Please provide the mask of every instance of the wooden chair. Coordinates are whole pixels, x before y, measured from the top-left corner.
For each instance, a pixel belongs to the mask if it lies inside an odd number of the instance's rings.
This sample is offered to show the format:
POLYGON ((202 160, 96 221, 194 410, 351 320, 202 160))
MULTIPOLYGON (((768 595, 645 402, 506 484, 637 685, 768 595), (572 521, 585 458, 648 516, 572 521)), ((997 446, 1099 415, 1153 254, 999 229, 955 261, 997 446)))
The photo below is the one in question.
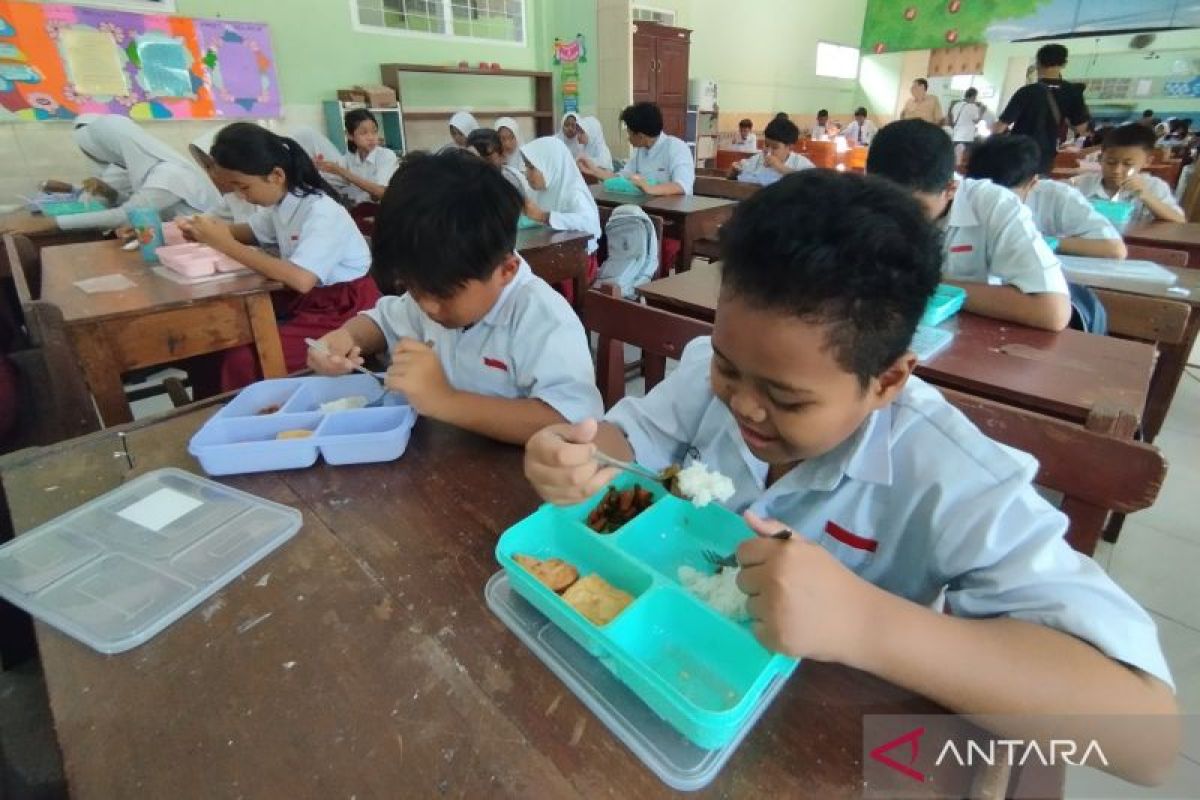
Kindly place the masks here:
POLYGON ((1057 151, 1053 163, 1053 167, 1070 169, 1079 167, 1080 156, 1078 152, 1070 151, 1057 151))
POLYGON ((1127 258, 1133 260, 1144 260, 1153 262, 1164 266, 1176 268, 1187 268, 1189 260, 1189 252, 1182 250, 1177 250, 1132 244, 1127 244, 1127 258))
POLYGON ((808 143, 808 151, 806 156, 816 167, 823 168, 832 169, 836 166, 837 160, 837 155, 835 143, 831 141, 824 141, 810 140, 808 143))

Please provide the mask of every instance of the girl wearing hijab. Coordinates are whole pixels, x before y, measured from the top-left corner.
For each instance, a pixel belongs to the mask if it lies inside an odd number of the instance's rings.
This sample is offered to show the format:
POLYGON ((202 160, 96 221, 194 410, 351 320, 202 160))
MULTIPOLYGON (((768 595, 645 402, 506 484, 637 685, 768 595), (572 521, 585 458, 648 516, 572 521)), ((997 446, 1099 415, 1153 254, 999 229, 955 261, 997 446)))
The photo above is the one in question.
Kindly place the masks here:
POLYGON ((582 150, 575 158, 587 158, 595 165, 607 170, 613 170, 613 161, 611 153, 606 143, 602 126, 598 118, 591 116, 580 118, 578 123, 579 131, 576 138, 582 146, 582 150))
POLYGON ((127 224, 126 209, 133 207, 154 207, 165 221, 177 216, 209 212, 219 205, 219 197, 210 179, 181 154, 149 134, 127 117, 112 115, 104 115, 77 120, 73 135, 76 143, 89 158, 103 168, 118 167, 128 176, 131 193, 121 206, 99 211, 53 217, 31 216, 17 219, 5 232, 35 234, 56 230, 114 229, 127 224))
POLYGON ((225 221, 236 224, 246 223, 260 207, 240 198, 226 172, 218 166, 210 153, 217 131, 210 131, 193 140, 189 145, 189 152, 200 167, 208 176, 221 196, 218 205, 209 213, 225 221))
POLYGON ((567 112, 562 117, 559 130, 555 137, 567 147, 573 159, 580 157, 583 153, 583 144, 578 138, 579 127, 578 122, 578 115, 574 112, 567 112))
POLYGON ((443 150, 450 147, 465 148, 467 144, 467 137, 474 131, 481 127, 473 115, 465 111, 460 110, 452 115, 449 121, 449 130, 452 141, 451 145, 447 145, 443 150))
MULTIPOLYGON (((519 148, 526 165, 525 175, 532 192, 527 196, 524 212, 529 218, 558 230, 586 231, 594 237, 587 244, 589 257, 588 276, 589 284, 594 278, 599 268, 595 254, 602 232, 597 204, 582 177, 572 155, 561 141, 552 137, 541 137, 519 148)), ((568 300, 572 300, 569 282, 564 292, 568 300)))
POLYGON ((520 148, 523 143, 521 139, 519 127, 515 119, 508 117, 500 117, 495 122, 495 129, 500 138, 502 152, 504 156, 506 165, 522 173, 524 172, 524 160, 520 153, 520 148))

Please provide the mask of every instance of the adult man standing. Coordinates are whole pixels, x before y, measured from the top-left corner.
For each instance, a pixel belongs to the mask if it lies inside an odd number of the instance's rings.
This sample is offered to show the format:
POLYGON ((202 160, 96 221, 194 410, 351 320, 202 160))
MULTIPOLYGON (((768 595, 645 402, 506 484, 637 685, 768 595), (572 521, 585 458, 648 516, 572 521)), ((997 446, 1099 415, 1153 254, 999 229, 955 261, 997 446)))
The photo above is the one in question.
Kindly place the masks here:
POLYGON ((1068 49, 1060 44, 1048 44, 1038 50, 1036 56, 1038 81, 1018 89, 1003 111, 992 133, 1002 133, 1010 128, 1015 133, 1027 135, 1037 141, 1040 151, 1039 174, 1050 174, 1059 142, 1063 139, 1064 123, 1069 125, 1079 134, 1085 133, 1090 114, 1083 97, 1084 86, 1063 80, 1062 73, 1067 61, 1068 49))
POLYGON ((921 119, 940 126, 943 120, 943 113, 938 97, 928 95, 928 81, 924 78, 916 78, 910 87, 911 97, 906 103, 901 113, 901 119, 921 119))

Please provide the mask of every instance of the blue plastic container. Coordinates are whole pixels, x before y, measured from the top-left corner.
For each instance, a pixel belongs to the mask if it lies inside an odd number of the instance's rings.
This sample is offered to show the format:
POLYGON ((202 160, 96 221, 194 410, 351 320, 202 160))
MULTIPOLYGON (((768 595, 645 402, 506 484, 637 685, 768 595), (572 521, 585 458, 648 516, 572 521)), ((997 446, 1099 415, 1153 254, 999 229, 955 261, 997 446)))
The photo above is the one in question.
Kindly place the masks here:
POLYGON ((156 263, 158 259, 156 250, 165 243, 161 220, 158 210, 152 207, 134 207, 126 209, 126 215, 130 225, 134 230, 140 245, 140 251, 144 261, 148 263, 156 263))
POLYGON ((108 208, 103 202, 96 200, 81 201, 77 200, 44 202, 38 204, 39 210, 46 216, 55 217, 104 210, 108 208))
POLYGON ((935 326, 955 315, 962 308, 966 298, 966 291, 961 288, 946 284, 939 284, 929 301, 918 325, 929 327, 935 326))
POLYGON ((382 392, 379 382, 368 376, 357 374, 338 377, 310 377, 262 381, 245 388, 192 437, 188 449, 209 475, 226 475, 310 467, 320 456, 333 465, 392 461, 404 454, 417 415, 398 395, 389 395, 390 405, 325 413, 319 409, 322 403, 358 394, 373 402, 382 392), (278 433, 292 430, 309 430, 314 433, 308 438, 278 440, 278 433), (260 413, 270 407, 279 407, 275 412, 260 413))
POLYGON ((1043 235, 1043 239, 1052 252, 1057 252, 1060 245, 1060 240, 1056 237, 1047 235, 1043 235))
POLYGON ((780 677, 790 674, 798 662, 762 648, 747 625, 729 620, 681 588, 676 575, 681 564, 711 571, 700 552, 705 548, 728 553, 751 534, 738 516, 714 504, 701 509, 666 493, 660 485, 623 474, 613 483, 622 490, 638 483, 655 495, 651 506, 613 534, 596 534, 583 522, 604 493, 568 509, 545 506, 501 535, 495 552, 514 590, 594 656, 664 720, 700 748, 717 749, 731 741, 754 712, 763 693, 780 677), (595 626, 513 560, 515 554, 561 558, 577 567, 581 576, 594 573, 633 596, 635 600, 605 627, 595 626))
POLYGON ((518 220, 518 230, 543 227, 543 224, 521 213, 518 220))
POLYGON ((1088 198, 1091 205, 1121 232, 1128 225, 1132 219, 1134 208, 1132 203, 1121 201, 1107 200, 1100 198, 1088 198))
MULTIPOLYGON (((643 190, 634 184, 626 177, 619 175, 602 181, 602 184, 605 190, 609 192, 625 194, 638 195, 644 194, 643 190)), ((656 185, 658 181, 651 179, 647 179, 647 185, 656 185)))

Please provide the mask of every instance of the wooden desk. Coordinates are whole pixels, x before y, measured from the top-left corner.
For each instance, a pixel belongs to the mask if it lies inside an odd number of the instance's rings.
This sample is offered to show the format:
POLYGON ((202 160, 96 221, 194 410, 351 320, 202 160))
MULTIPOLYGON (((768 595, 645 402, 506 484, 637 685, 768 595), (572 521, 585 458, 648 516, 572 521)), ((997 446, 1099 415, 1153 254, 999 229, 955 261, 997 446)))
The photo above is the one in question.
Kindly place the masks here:
POLYGON ((681 243, 678 270, 682 272, 690 269, 696 241, 703 238, 715 238, 720 227, 731 215, 737 202, 729 199, 688 195, 679 195, 660 197, 645 194, 635 195, 606 192, 601 184, 589 187, 598 205, 612 208, 621 205, 629 204, 638 205, 649 214, 660 216, 673 228, 681 243))
MULTIPOLYGON (((305 525, 293 540, 143 646, 116 656, 103 656, 44 625, 35 628, 70 791, 77 797, 572 797, 615 795, 627 798, 674 796, 486 609, 483 584, 498 569, 493 553, 498 534, 537 507, 536 497, 521 473, 522 451, 421 419, 403 458, 396 463, 309 469, 229 478, 228 484, 303 511, 305 525)), ((847 667, 805 661, 704 797, 860 797, 863 714, 941 713, 930 701, 847 667)), ((112 455, 119 441, 111 429, 40 450, 27 450, 0 460, 15 529, 22 532, 125 482, 133 475, 165 466, 197 469, 184 447, 214 408, 201 405, 125 427, 134 470, 112 455)), ((966 786, 912 783, 917 794, 967 796, 966 786)))
POLYGON ((587 245, 592 237, 589 233, 578 231, 557 231, 546 226, 518 230, 517 251, 530 265, 533 272, 547 282, 553 284, 569 280, 573 284, 575 302, 577 306, 587 289, 587 271, 588 262, 587 245))
MULTIPOLYGON (((915 374, 932 383, 1033 411, 1096 427, 1093 413, 1105 417, 1125 413, 1140 421, 1144 410, 1156 351, 1151 345, 1086 334, 1074 330, 1052 333, 962 313, 946 324, 956 328, 955 340, 947 349, 918 366, 915 374)), ((712 322, 719 291, 719 270, 710 265, 701 265, 689 272, 639 286, 638 293, 651 305, 712 322)))
POLYGON ((1188 268, 1200 268, 1200 223, 1174 223, 1157 221, 1136 226, 1122 234, 1126 243, 1185 251, 1189 253, 1188 268))
POLYGON ((255 344, 264 377, 283 377, 286 372, 270 291, 281 286, 256 274, 188 287, 155 274, 136 252, 124 252, 116 240, 50 247, 43 250, 42 299, 60 308, 78 360, 105 425, 115 425, 133 419, 120 378, 125 371, 168 363, 245 344, 255 344), (77 280, 120 273, 137 285, 124 291, 89 294, 74 285, 77 280))

